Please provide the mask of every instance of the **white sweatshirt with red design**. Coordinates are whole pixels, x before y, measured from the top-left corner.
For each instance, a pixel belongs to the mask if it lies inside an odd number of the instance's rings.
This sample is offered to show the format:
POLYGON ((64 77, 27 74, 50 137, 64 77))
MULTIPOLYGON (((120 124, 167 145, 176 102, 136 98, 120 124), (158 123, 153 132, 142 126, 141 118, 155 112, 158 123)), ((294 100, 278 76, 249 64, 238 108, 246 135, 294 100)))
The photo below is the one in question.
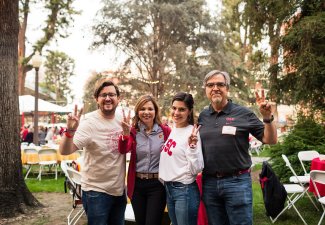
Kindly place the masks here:
POLYGON ((188 140, 192 132, 193 125, 188 125, 187 127, 181 128, 173 128, 170 134, 161 151, 159 169, 159 179, 164 182, 171 181, 175 181, 180 182, 184 184, 189 184, 195 181, 197 174, 202 171, 204 167, 202 151, 201 142, 199 133, 197 134, 198 140, 196 148, 193 149, 189 147, 188 140))

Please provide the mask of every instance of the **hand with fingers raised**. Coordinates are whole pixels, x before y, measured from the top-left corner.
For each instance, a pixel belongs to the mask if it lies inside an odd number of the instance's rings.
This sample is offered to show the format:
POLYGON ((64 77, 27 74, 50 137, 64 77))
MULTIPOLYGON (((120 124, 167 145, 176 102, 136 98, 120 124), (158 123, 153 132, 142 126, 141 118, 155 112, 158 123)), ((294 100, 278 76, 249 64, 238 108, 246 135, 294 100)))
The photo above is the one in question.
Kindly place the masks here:
POLYGON ((121 124, 122 126, 123 131, 123 135, 128 136, 130 134, 131 124, 131 110, 128 110, 128 114, 129 115, 125 116, 125 112, 123 108, 122 110, 123 116, 123 120, 121 124))
POLYGON ((66 131, 69 135, 73 135, 78 127, 79 125, 80 120, 83 110, 83 108, 81 108, 78 112, 78 108, 76 104, 73 113, 69 113, 67 117, 67 131, 66 131))
POLYGON ((271 106, 265 98, 264 89, 262 89, 261 92, 261 96, 259 96, 258 92, 255 92, 256 98, 256 102, 259 106, 259 110, 264 119, 270 119, 272 116, 271 106))
POLYGON ((190 148, 194 149, 195 147, 196 149, 198 139, 197 134, 198 136, 198 132, 201 126, 200 124, 199 127, 196 123, 193 127, 192 132, 188 140, 190 148))

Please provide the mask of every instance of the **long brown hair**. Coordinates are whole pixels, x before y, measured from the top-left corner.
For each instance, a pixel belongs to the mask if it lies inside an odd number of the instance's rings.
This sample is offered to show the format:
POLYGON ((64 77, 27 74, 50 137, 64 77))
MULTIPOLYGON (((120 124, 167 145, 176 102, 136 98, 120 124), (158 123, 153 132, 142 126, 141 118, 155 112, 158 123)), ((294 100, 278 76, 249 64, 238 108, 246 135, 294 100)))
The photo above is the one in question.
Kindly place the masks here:
POLYGON ((139 112, 140 110, 143 106, 145 104, 148 102, 152 102, 154 106, 155 112, 154 124, 155 123, 157 123, 159 125, 161 124, 160 113, 160 111, 158 105, 156 101, 153 96, 148 95, 144 95, 140 97, 135 106, 134 112, 135 110, 135 115, 132 120, 132 126, 135 127, 136 130, 139 131, 139 126, 138 124, 140 120, 139 116, 139 112))

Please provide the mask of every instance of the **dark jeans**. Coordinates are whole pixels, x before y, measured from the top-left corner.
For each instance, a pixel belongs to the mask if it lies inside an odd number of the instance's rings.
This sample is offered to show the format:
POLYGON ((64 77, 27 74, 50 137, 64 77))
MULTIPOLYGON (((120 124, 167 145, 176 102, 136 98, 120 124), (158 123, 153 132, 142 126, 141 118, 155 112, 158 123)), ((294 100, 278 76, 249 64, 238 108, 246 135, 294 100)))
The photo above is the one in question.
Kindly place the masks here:
POLYGON ((246 173, 241 175, 224 178, 219 178, 203 175, 203 194, 202 198, 207 211, 209 225, 252 225, 252 183, 250 173, 246 173))
POLYGON ((165 182, 165 186, 167 195, 167 201, 168 213, 170 218, 173 225, 197 225, 198 211, 199 206, 200 202, 200 195, 197 183, 195 181, 190 184, 185 184, 178 182, 165 182))
POLYGON ((158 179, 144 179, 136 178, 134 191, 131 202, 135 216, 136 224, 139 225, 158 225, 162 224, 164 210, 166 206, 166 195, 164 187, 159 181, 158 179))
POLYGON ((124 216, 126 205, 126 197, 125 193, 121 196, 113 196, 105 193, 93 191, 82 191, 82 198, 83 206, 86 212, 88 221, 88 225, 124 225, 124 216))

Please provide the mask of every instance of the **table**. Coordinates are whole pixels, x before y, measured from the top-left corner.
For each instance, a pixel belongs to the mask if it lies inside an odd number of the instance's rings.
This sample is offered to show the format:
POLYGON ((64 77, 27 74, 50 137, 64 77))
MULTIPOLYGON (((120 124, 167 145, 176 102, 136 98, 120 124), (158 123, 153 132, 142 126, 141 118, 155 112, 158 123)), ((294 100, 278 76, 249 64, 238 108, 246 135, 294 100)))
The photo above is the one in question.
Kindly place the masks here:
MULTIPOLYGON (((320 170, 325 171, 325 160, 321 160, 320 158, 314 158, 311 162, 311 170, 320 170)), ((325 196, 325 185, 317 183, 316 185, 318 189, 320 196, 325 196)), ((311 180, 310 182, 309 191, 314 193, 317 196, 316 190, 311 180)))
MULTIPOLYGON (((76 152, 69 155, 61 155, 58 149, 58 145, 57 148, 54 147, 55 150, 57 150, 57 155, 56 159, 53 158, 53 155, 43 158, 43 160, 48 160, 46 161, 52 160, 57 160, 59 164, 63 160, 72 162, 72 161, 77 159, 79 156, 78 152, 77 154, 76 152)), ((21 156, 22 164, 26 164, 27 160, 29 162, 34 162, 36 165, 39 161, 39 155, 36 153, 30 153, 27 155, 25 155, 24 148, 22 148, 21 151, 21 156)), ((46 149, 46 147, 42 147, 36 146, 34 147, 24 147, 27 148, 34 148, 38 151, 41 149, 46 149)), ((48 148, 50 148, 49 146, 48 148)))

